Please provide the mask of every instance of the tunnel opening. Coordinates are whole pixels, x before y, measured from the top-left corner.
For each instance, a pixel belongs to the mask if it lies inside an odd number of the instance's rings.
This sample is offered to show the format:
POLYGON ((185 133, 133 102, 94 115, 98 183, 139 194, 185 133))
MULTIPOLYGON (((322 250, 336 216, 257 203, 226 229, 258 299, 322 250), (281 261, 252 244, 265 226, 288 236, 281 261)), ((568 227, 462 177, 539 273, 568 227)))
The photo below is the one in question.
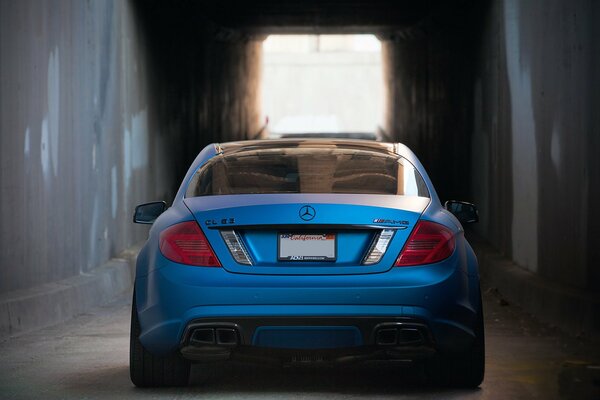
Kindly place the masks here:
POLYGON ((376 139, 383 123, 383 85, 381 51, 381 42, 373 35, 363 34, 321 35, 269 35, 262 43, 263 57, 261 102, 262 111, 268 124, 264 137, 299 137, 304 136, 376 139))

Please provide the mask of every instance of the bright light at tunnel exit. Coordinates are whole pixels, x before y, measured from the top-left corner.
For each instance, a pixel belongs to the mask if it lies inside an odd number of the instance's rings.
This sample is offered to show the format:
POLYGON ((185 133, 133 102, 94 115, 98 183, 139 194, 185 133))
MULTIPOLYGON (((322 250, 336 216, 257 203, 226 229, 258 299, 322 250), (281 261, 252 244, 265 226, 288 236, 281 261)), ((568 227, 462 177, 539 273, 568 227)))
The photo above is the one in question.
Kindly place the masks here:
POLYGON ((263 43, 262 106, 262 114, 270 120, 267 128, 268 135, 275 136, 288 133, 376 133, 383 120, 383 83, 381 53, 381 42, 373 35, 271 35, 263 43))

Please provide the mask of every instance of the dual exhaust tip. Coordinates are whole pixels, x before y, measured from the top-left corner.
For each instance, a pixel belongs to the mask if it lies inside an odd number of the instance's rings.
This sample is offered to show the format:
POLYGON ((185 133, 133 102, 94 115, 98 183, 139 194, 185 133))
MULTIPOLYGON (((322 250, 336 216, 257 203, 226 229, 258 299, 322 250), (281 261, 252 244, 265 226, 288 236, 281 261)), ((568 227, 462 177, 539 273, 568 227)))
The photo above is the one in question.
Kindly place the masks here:
POLYGON ((239 336, 237 330, 234 328, 198 328, 194 330, 190 339, 190 345, 197 346, 218 346, 233 347, 239 345, 239 336))
POLYGON ((424 344, 426 340, 420 329, 412 327, 405 327, 399 326, 397 327, 383 327, 377 330, 375 341, 377 346, 411 346, 424 344))

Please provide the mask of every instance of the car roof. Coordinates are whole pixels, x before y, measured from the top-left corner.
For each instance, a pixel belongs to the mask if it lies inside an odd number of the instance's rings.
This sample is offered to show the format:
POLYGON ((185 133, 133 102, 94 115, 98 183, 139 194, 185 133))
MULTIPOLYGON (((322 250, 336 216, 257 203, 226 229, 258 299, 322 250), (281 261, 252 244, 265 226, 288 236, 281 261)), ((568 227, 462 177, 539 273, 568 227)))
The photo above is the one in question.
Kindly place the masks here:
POLYGON ((312 138, 288 138, 284 139, 279 139, 257 140, 231 142, 219 144, 214 144, 218 154, 228 155, 244 151, 254 151, 264 149, 275 149, 301 147, 307 148, 322 147, 331 147, 351 149, 371 151, 396 154, 396 146, 392 143, 376 142, 368 140, 352 139, 313 138, 312 138))

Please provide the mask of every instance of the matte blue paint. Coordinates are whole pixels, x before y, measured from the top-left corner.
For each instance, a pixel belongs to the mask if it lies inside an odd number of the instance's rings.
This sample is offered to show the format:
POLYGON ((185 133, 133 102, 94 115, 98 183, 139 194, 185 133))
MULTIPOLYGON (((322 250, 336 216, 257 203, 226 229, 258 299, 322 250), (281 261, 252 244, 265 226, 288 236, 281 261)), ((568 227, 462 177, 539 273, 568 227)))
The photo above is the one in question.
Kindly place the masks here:
MULTIPOLYGON (((141 343, 154 354, 164 354, 178 349, 184 329, 190 321, 203 318, 222 319, 241 317, 265 318, 270 317, 410 317, 419 319, 429 325, 438 349, 449 349, 467 345, 473 337, 473 328, 480 306, 479 279, 477 261, 470 246, 464 238, 461 225, 452 214, 444 210, 426 173, 412 152, 402 145, 389 145, 420 170, 430 193, 430 199, 380 195, 306 194, 239 195, 184 198, 185 189, 194 172, 211 157, 218 156, 212 144, 202 151, 192 165, 171 208, 158 218, 150 231, 148 240, 138 257, 135 287, 137 310, 141 327, 141 343), (276 259, 276 229, 241 232, 242 238, 257 265, 249 266, 237 264, 231 256, 217 229, 211 229, 214 220, 219 227, 223 218, 234 218, 234 225, 291 224, 301 229, 316 224, 330 226, 338 232, 338 259, 333 263, 278 263, 276 259), (161 231, 173 224, 193 220, 198 222, 222 264, 222 268, 188 266, 168 261, 158 250, 158 237, 161 231), (414 267, 393 267, 394 262, 419 218, 443 224, 456 234, 456 249, 450 257, 436 264, 414 267), (393 224, 374 224, 373 220, 379 218, 405 220, 408 224, 406 229, 397 231, 380 263, 370 266, 360 266, 360 257, 369 244, 373 232, 366 229, 355 231, 337 227, 341 224, 370 225, 395 228, 393 224), (303 205, 311 205, 317 212, 312 221, 301 221, 297 212, 303 205)), ((337 332, 331 338, 319 331, 311 328, 295 327, 290 331, 260 329, 256 343, 262 346, 305 346, 314 342, 314 347, 346 345, 352 336, 354 345, 361 345, 363 339, 357 340, 353 330, 337 332)))
POLYGON ((266 327, 260 327, 256 329, 253 337, 252 344, 256 346, 276 348, 299 349, 320 349, 343 348, 361 346, 363 342, 361 333, 358 328, 351 326, 302 326, 298 327, 282 326, 270 326, 266 327))

